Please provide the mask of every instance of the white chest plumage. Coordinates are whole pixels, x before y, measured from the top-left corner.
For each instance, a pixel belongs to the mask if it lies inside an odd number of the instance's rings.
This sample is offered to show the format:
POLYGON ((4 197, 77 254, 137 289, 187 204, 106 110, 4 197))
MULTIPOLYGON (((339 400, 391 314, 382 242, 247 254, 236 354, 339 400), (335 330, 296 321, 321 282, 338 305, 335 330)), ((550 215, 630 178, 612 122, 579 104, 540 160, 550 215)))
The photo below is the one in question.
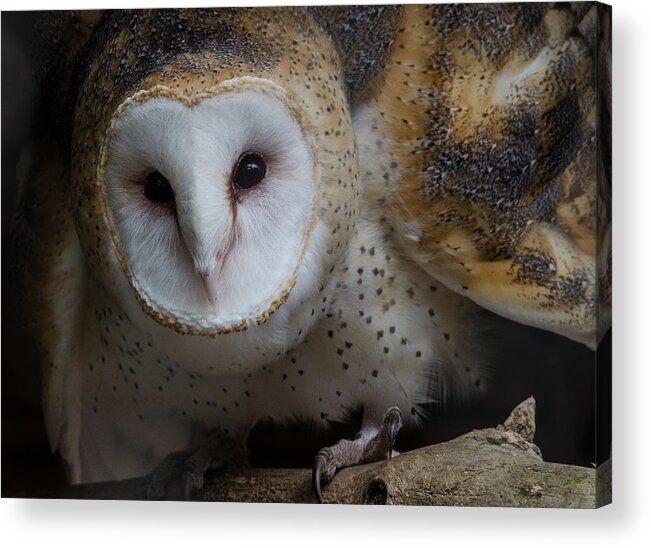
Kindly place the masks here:
POLYGON ((70 460, 75 481, 114 479, 147 473, 171 451, 184 449, 209 429, 216 429, 243 442, 256 421, 267 417, 280 422, 299 417, 326 428, 328 421, 344 421, 349 413, 363 405, 366 416, 381 416, 390 406, 400 406, 408 421, 418 421, 420 412, 418 405, 442 397, 446 379, 463 391, 481 382, 481 368, 474 356, 474 349, 461 342, 478 327, 473 303, 448 291, 417 270, 407 268, 401 255, 375 237, 372 225, 361 224, 347 256, 318 301, 302 304, 306 314, 315 321, 273 315, 268 323, 249 331, 210 338, 172 333, 165 350, 174 349, 174 338, 192 339, 195 354, 162 350, 155 337, 135 327, 125 311, 118 309, 99 287, 89 293, 82 344, 86 363, 78 371, 80 386, 69 397, 82 395, 79 409, 80 432, 69 429, 62 444, 70 460), (255 356, 228 354, 232 337, 241 338, 255 356))

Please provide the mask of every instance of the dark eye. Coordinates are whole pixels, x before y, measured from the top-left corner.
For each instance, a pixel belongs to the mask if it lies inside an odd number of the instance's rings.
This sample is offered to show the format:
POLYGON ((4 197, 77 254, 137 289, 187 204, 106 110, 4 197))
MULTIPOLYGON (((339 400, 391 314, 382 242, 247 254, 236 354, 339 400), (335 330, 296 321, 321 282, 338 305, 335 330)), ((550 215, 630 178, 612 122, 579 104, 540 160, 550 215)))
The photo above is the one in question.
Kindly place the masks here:
POLYGON ((261 156, 252 152, 242 157, 236 169, 233 180, 235 187, 241 189, 249 189, 259 184, 265 176, 266 172, 266 165, 261 156))
POLYGON ((161 203, 170 202, 174 200, 174 194, 168 180, 160 173, 156 171, 147 175, 144 190, 145 196, 150 200, 154 202, 161 203))

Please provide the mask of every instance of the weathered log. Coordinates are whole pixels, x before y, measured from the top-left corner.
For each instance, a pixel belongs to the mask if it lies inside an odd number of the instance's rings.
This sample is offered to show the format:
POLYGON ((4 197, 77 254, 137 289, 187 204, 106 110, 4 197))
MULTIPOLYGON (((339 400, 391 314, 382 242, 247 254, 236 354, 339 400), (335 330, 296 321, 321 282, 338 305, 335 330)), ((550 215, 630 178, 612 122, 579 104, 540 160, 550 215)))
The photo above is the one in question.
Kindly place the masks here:
MULTIPOLYGON (((592 508, 610 502, 610 468, 607 462, 599 470, 543 461, 540 449, 532 443, 535 427, 535 401, 530 398, 515 408, 503 425, 471 432, 453 440, 408 452, 390 460, 352 467, 340 471, 323 489, 324 502, 350 504, 389 504, 412 505, 550 507, 592 508)), ((206 501, 310 503, 316 502, 311 486, 311 471, 304 469, 233 469, 211 474, 197 498, 206 501)), ((127 480, 70 487, 63 496, 78 498, 110 498, 143 499, 146 492, 146 477, 127 480)))

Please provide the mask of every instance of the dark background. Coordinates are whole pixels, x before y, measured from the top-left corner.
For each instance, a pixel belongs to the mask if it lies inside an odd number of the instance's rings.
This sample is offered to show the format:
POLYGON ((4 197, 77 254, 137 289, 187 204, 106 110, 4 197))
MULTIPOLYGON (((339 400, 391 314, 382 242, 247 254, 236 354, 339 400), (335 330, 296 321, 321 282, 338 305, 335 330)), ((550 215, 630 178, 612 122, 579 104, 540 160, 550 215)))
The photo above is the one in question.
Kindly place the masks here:
MULTIPOLYGON (((600 345, 598 368, 595 353, 583 346, 553 334, 530 328, 490 315, 495 327, 494 340, 495 367, 489 387, 483 397, 463 404, 431 405, 429 419, 424 429, 417 431, 402 431, 398 438, 397 449, 404 450, 453 438, 472 429, 493 426, 503 421, 515 405, 533 394, 537 402, 537 430, 535 440, 546 460, 592 467, 610 456, 611 337, 609 332, 600 345)), ((16 168, 22 148, 41 130, 34 62, 36 38, 33 13, 4 13, 2 20, 2 332, 2 496, 28 496, 56 489, 66 482, 61 462, 48 448, 41 416, 39 374, 34 342, 20 322, 16 295, 9 274, 12 262, 9 242, 11 225, 17 206, 16 168)), ((276 426, 267 423, 257 426, 251 437, 252 465, 310 467, 317 450, 356 433, 358 424, 337 425, 327 432, 316 431, 303 424, 276 426)))

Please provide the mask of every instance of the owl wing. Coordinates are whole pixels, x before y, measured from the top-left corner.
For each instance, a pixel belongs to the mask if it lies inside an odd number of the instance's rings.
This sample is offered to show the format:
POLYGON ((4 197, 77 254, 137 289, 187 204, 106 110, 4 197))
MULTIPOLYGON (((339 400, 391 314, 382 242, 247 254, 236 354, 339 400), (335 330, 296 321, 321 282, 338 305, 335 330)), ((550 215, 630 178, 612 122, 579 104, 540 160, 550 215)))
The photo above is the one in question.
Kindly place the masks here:
POLYGON ((340 46, 344 69, 361 66, 371 71, 371 78, 347 79, 359 149, 366 215, 374 216, 406 254, 435 278, 484 307, 519 322, 555 332, 594 347, 600 306, 609 297, 609 268, 596 269, 608 264, 610 232, 609 193, 610 176, 609 15, 606 7, 590 3, 571 4, 523 4, 406 6, 399 12, 377 13, 322 11, 318 13, 340 46), (367 40, 357 29, 364 28, 379 17, 392 32, 381 32, 367 59, 357 59, 367 40), (349 46, 357 40, 362 42, 361 50, 349 46), (393 40, 384 48, 386 34, 393 40))
MULTIPOLYGON (((67 162, 66 113, 74 81, 75 67, 102 14, 94 11, 76 12, 41 12, 35 16, 37 35, 37 58, 31 59, 40 89, 40 114, 49 120, 24 148, 18 165, 18 208, 12 224, 11 251, 12 262, 11 275, 18 289, 20 316, 24 326, 33 335, 40 361, 45 424, 51 448, 59 451, 67 462, 80 462, 77 455, 80 426, 79 373, 85 366, 84 350, 78 335, 83 329, 88 279, 83 253, 77 234, 72 213, 72 201, 82 197, 70 195, 71 179, 67 162)), ((72 476, 79 475, 72 469, 72 476)))
POLYGON ((85 307, 84 302, 88 281, 83 256, 68 203, 69 197, 66 192, 69 175, 62 159, 63 155, 55 139, 46 137, 31 146, 23 153, 29 166, 21 183, 20 205, 12 227, 14 273, 19 291, 20 309, 24 326, 32 333, 41 366, 41 378, 45 424, 52 451, 59 450, 68 462, 80 462, 75 458, 76 442, 79 438, 80 419, 79 396, 79 373, 84 366, 83 351, 77 334, 81 331, 85 307))

